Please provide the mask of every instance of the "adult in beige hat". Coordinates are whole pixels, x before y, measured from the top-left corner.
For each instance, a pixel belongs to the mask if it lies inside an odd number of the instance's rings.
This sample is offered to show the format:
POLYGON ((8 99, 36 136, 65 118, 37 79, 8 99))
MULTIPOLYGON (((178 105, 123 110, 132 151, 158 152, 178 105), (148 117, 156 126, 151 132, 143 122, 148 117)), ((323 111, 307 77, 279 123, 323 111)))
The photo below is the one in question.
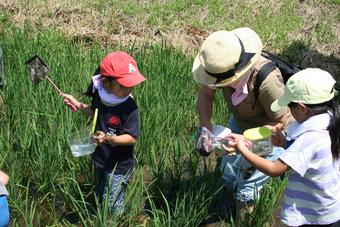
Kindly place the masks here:
MULTIPOLYGON (((228 107, 229 111, 232 115, 229 120, 228 127, 235 133, 241 133, 247 129, 267 125, 274 129, 276 127, 282 127, 289 118, 290 113, 288 108, 284 108, 277 111, 272 111, 270 107, 271 103, 282 95, 284 91, 284 86, 282 77, 278 68, 270 73, 262 83, 258 89, 259 93, 257 99, 254 93, 254 84, 258 72, 269 60, 261 56, 261 52, 263 47, 261 39, 256 32, 249 28, 244 27, 229 31, 217 31, 210 34, 203 43, 194 61, 192 71, 193 77, 201 86, 199 91, 198 104, 199 119, 201 125, 211 130, 212 126, 211 121, 214 97, 218 88, 221 88, 223 95, 228 107)), ((236 201, 236 209, 240 209, 246 205, 248 206, 252 204, 254 198, 255 186, 260 190, 265 182, 269 180, 268 176, 256 170, 240 155, 222 157, 221 165, 220 167, 223 172, 222 177, 222 181, 225 185, 228 192, 234 194, 236 201)), ((274 146, 273 152, 265 158, 274 160, 283 149, 274 146)))

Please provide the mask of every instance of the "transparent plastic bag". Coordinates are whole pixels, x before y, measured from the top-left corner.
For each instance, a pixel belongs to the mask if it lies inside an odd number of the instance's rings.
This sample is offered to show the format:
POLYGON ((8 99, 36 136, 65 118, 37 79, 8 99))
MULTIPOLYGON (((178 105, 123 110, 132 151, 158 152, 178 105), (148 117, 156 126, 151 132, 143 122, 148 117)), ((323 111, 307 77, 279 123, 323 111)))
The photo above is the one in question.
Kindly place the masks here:
POLYGON ((196 131, 196 142, 195 147, 198 153, 203 156, 208 156, 214 151, 221 156, 226 154, 226 153, 223 148, 222 144, 228 145, 228 140, 224 138, 232 131, 229 129, 219 125, 215 125, 214 127, 213 125, 213 133, 208 130, 207 128, 203 127, 198 127, 196 131))

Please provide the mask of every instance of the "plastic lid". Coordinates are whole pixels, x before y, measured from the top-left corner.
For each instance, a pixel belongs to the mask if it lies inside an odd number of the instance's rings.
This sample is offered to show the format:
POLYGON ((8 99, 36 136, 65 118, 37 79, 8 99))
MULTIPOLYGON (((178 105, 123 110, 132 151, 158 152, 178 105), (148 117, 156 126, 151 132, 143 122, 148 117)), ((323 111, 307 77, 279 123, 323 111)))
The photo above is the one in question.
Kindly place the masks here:
POLYGON ((231 133, 231 130, 230 129, 225 127, 221 125, 216 125, 212 126, 212 134, 217 137, 221 138, 225 138, 227 136, 231 133))
POLYGON ((259 127, 255 128, 252 128, 245 131, 244 132, 243 134, 246 139, 254 141, 259 140, 265 139, 271 136, 272 134, 272 132, 269 128, 265 127, 259 127))

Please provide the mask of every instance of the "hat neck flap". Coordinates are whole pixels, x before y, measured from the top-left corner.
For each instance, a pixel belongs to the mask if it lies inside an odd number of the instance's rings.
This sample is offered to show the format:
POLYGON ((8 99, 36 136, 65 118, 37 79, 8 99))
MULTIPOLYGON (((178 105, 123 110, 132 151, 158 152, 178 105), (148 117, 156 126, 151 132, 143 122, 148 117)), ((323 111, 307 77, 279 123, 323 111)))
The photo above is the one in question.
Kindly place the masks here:
POLYGON ((219 73, 211 73, 205 70, 207 74, 217 79, 215 83, 216 84, 226 79, 230 78, 235 75, 236 71, 240 70, 241 69, 248 64, 251 59, 255 54, 256 53, 251 53, 245 52, 245 49, 243 44, 241 40, 237 37, 240 43, 241 48, 241 52, 240 57, 238 63, 236 63, 234 68, 229 70, 225 72, 219 73))

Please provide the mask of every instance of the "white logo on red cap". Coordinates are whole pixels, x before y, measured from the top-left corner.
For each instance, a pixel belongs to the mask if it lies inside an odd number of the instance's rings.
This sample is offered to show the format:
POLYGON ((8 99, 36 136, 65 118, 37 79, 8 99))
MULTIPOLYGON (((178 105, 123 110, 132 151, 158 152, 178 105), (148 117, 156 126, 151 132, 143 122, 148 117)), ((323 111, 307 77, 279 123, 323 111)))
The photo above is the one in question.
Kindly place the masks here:
POLYGON ((138 70, 130 63, 128 64, 129 68, 129 72, 128 70, 129 73, 135 72, 138 70))

